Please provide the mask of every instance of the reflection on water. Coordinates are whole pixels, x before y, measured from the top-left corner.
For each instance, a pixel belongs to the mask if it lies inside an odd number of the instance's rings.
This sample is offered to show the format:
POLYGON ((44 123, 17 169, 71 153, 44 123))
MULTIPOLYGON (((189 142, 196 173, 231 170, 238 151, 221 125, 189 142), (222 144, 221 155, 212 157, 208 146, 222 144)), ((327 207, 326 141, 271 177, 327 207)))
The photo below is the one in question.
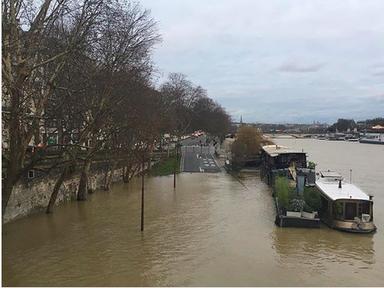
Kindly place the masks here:
POLYGON ((101 192, 93 194, 88 202, 82 203, 72 202, 59 207, 53 215, 35 215, 3 226, 3 284, 18 286, 40 285, 81 286, 237 286, 344 285, 370 286, 384 284, 384 247, 382 217, 383 199, 380 180, 369 184, 375 194, 375 220, 379 230, 375 235, 355 235, 332 230, 324 226, 319 229, 284 229, 274 225, 275 212, 270 190, 260 179, 257 174, 241 174, 238 180, 224 173, 214 174, 182 174, 178 176, 178 187, 174 192, 172 177, 147 178, 146 183, 146 213, 144 233, 140 233, 140 178, 127 185, 115 185, 110 193, 101 192))
POLYGON ((375 260, 373 240, 371 235, 366 235, 346 234, 335 231, 324 226, 309 233, 303 233, 303 229, 291 229, 287 234, 284 228, 276 229, 273 235, 274 247, 281 258, 280 261, 284 262, 288 262, 292 260, 294 265, 295 259, 302 258, 302 263, 315 266, 320 271, 326 270, 328 262, 340 263, 345 263, 352 262, 360 267, 370 268, 370 264, 374 264, 375 260))

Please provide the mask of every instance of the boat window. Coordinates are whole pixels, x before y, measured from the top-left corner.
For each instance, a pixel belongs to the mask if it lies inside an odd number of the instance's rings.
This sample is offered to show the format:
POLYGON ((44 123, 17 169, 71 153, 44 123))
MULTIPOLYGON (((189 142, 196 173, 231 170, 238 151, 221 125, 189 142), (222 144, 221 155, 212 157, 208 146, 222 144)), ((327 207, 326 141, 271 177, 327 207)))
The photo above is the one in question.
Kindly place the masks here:
POLYGON ((361 217, 362 214, 370 214, 370 202, 366 201, 364 202, 360 202, 359 205, 359 215, 357 216, 361 217))
POLYGON ((350 202, 346 202, 348 203, 345 203, 345 219, 348 220, 354 220, 354 218, 358 216, 357 213, 357 203, 350 202))
POLYGON ((343 203, 341 202, 335 202, 334 205, 334 217, 337 219, 342 219, 344 218, 343 203))

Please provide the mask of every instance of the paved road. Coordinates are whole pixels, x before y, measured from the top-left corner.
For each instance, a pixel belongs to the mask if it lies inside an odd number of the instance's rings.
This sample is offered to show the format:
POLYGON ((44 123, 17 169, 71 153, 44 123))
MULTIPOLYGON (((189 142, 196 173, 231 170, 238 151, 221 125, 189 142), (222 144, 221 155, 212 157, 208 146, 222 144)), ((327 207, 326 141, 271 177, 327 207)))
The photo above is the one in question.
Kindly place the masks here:
POLYGON ((188 139, 184 140, 183 146, 181 148, 182 153, 181 168, 183 172, 209 172, 213 173, 221 171, 213 157, 214 150, 214 146, 200 146, 200 140, 202 141, 201 143, 205 143, 205 136, 203 136, 193 139, 188 139))

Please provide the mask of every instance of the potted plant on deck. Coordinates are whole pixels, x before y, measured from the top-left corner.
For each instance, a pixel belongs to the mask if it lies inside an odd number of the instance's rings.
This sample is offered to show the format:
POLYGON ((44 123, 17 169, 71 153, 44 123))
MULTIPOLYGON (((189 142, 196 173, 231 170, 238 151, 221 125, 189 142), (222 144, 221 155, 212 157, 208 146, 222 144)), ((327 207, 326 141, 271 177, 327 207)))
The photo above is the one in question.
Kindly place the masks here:
POLYGON ((301 217, 302 215, 302 213, 305 203, 302 199, 292 199, 288 208, 287 215, 287 216, 292 217, 301 217))
POLYGON ((317 212, 314 211, 312 207, 311 207, 307 204, 305 204, 304 207, 303 211, 301 212, 301 216, 304 218, 311 219, 315 219, 317 215, 317 212))

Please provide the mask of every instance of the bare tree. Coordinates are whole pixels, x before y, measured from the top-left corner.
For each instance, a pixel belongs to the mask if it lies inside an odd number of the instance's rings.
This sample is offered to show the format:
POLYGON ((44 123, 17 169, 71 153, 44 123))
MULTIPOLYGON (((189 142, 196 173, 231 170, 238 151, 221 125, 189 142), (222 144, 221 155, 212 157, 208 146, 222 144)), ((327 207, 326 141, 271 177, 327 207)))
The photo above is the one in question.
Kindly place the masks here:
POLYGON ((202 96, 194 103, 193 110, 192 130, 203 130, 211 134, 219 137, 223 139, 228 132, 231 124, 231 120, 230 117, 224 109, 217 103, 211 99, 206 96, 202 96))
POLYGON ((36 145, 40 139, 32 139, 38 136, 38 131, 46 103, 56 87, 56 80, 63 66, 72 52, 77 50, 83 43, 96 15, 98 14, 101 1, 87 0, 80 1, 64 0, 43 0, 40 7, 36 8, 32 1, 14 0, 3 0, 2 5, 2 26, 3 40, 2 44, 3 104, 9 113, 4 121, 4 129, 8 131, 7 150, 4 154, 6 165, 6 174, 3 182, 2 193, 2 213, 4 214, 13 187, 24 172, 34 166, 36 158, 26 153, 28 145, 33 141, 36 145), (54 40, 58 40, 56 46, 54 40))
POLYGON ((193 109, 194 104, 199 98, 204 96, 206 92, 200 86, 194 87, 192 83, 187 79, 185 75, 178 73, 171 73, 167 82, 162 85, 160 89, 163 100, 163 110, 166 116, 170 133, 178 137, 179 138, 191 131, 191 127, 193 116, 192 107, 193 109))
MULTIPOLYGON (((86 151, 77 150, 75 157, 81 167, 79 187, 77 195, 77 200, 86 200, 88 191, 88 176, 94 158, 101 153, 111 153, 112 149, 107 149, 106 145, 116 145, 116 135, 119 131, 118 126, 113 123, 115 113, 124 103, 128 103, 136 84, 134 83, 149 83, 152 70, 150 59, 151 52, 154 44, 160 40, 156 30, 156 24, 147 10, 142 10, 138 4, 128 3, 124 5, 116 1, 109 1, 103 8, 97 18, 96 24, 91 31, 93 36, 76 60, 77 62, 69 64, 62 78, 63 87, 70 87, 70 89, 63 89, 60 93, 66 96, 57 98, 67 101, 58 107, 73 107, 76 112, 76 137, 71 139, 72 145, 86 148, 86 151), (74 66, 77 73, 74 80, 72 75, 74 66)), ((105 180, 107 186, 112 173, 109 173, 105 180)), ((115 167, 115 161, 111 161, 111 167, 115 167)), ((54 192, 51 197, 56 197, 54 192)))
POLYGON ((14 185, 26 171, 35 167, 51 147, 56 149, 56 160, 51 162, 48 170, 54 168, 59 172, 47 209, 48 214, 52 211, 62 183, 67 179, 80 174, 77 200, 86 200, 88 192, 88 177, 92 164, 97 161, 106 163, 104 187, 108 191, 115 168, 123 165, 123 180, 127 182, 140 167, 144 158, 150 161, 150 156, 156 144, 160 142, 164 133, 171 133, 179 138, 199 127, 213 133, 224 133, 229 118, 222 107, 208 98, 204 89, 191 83, 184 74, 172 73, 158 91, 152 87, 153 66, 151 59, 152 49, 160 39, 155 22, 147 10, 143 10, 139 4, 128 1, 108 0, 44 0, 38 8, 32 1, 12 0, 3 0, 2 15, 3 47, 3 105, 7 113, 3 115, 3 126, 10 136, 3 140, 3 156, 5 160, 6 172, 3 184, 3 215, 14 185), (58 140, 55 145, 46 145, 52 135, 57 135, 58 140), (27 152, 28 145, 40 147, 33 152, 27 152))

